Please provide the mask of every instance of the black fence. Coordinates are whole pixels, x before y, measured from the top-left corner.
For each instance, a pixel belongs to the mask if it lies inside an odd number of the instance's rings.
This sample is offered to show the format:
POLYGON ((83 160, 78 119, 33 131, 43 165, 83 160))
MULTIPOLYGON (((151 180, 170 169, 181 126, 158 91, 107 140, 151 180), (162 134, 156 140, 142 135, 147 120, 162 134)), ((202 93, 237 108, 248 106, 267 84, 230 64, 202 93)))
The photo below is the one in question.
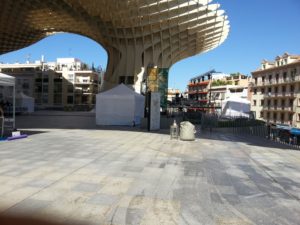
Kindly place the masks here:
POLYGON ((232 133, 238 135, 249 135, 267 139, 283 144, 291 146, 297 149, 300 149, 300 136, 294 135, 289 132, 289 130, 279 127, 274 126, 270 126, 263 121, 250 118, 242 117, 222 117, 216 114, 212 114, 199 112, 182 112, 183 120, 190 121, 192 123, 201 125, 201 130, 206 130, 211 132, 215 131, 219 131, 232 133))

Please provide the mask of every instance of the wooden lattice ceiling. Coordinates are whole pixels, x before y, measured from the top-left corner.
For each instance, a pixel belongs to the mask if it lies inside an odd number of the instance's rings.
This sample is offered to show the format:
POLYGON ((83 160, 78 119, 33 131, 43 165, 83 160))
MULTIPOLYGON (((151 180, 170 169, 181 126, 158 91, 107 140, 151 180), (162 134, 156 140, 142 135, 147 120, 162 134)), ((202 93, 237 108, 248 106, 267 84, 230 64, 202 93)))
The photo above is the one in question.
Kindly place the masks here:
POLYGON ((122 75, 136 75, 140 72, 140 68, 146 66, 150 63, 163 68, 167 68, 181 59, 213 49, 219 45, 227 38, 229 31, 229 23, 223 10, 219 10, 219 4, 211 4, 211 0, 13 0, 1 0, 0 13, 0 54, 23 48, 57 32, 67 32, 79 34, 89 37, 101 44, 107 50, 109 57, 108 74, 110 74, 110 82, 115 83, 118 77, 122 75))

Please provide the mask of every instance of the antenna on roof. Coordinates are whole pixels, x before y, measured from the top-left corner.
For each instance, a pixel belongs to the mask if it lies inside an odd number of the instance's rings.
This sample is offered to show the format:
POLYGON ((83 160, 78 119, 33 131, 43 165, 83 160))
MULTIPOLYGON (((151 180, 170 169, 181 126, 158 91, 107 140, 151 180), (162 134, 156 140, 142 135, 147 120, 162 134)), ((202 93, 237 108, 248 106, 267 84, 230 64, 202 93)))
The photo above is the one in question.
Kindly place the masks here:
POLYGON ((68 51, 69 57, 71 57, 72 49, 73 48, 69 48, 68 51))
POLYGON ((26 58, 26 63, 29 64, 31 56, 30 52, 29 54, 27 54, 25 58, 26 58))

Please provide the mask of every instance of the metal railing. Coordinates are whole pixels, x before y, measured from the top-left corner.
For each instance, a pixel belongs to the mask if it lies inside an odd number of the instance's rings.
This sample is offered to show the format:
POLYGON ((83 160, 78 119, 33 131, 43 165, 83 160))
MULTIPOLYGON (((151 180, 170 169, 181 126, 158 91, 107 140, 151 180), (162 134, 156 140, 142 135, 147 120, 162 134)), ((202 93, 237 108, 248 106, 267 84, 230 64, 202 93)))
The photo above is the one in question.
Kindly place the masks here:
MULTIPOLYGON (((198 121, 201 117, 201 122, 200 122, 202 130, 208 130, 212 132, 219 130, 219 131, 232 133, 241 136, 253 136, 259 138, 265 138, 270 140, 276 142, 283 144, 288 145, 295 149, 300 149, 300 137, 291 134, 286 130, 282 128, 278 127, 272 127, 268 124, 273 122, 275 124, 279 121, 268 120, 267 123, 263 121, 250 118, 242 117, 231 117, 223 118, 217 115, 213 114, 203 114, 198 116, 198 121)), ((282 125, 289 128, 290 124, 288 122, 282 121, 282 125)))

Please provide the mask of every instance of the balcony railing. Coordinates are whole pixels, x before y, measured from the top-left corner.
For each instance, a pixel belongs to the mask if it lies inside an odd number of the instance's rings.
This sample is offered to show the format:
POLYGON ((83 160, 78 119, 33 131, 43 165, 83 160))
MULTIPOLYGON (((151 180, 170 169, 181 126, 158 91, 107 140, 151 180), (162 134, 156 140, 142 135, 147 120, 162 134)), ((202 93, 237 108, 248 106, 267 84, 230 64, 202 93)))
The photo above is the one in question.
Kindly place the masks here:
POLYGON ((257 82, 253 82, 253 86, 261 86, 279 84, 284 84, 289 83, 296 82, 300 81, 300 74, 294 77, 280 78, 278 79, 274 78, 270 80, 269 79, 266 81, 257 82))

